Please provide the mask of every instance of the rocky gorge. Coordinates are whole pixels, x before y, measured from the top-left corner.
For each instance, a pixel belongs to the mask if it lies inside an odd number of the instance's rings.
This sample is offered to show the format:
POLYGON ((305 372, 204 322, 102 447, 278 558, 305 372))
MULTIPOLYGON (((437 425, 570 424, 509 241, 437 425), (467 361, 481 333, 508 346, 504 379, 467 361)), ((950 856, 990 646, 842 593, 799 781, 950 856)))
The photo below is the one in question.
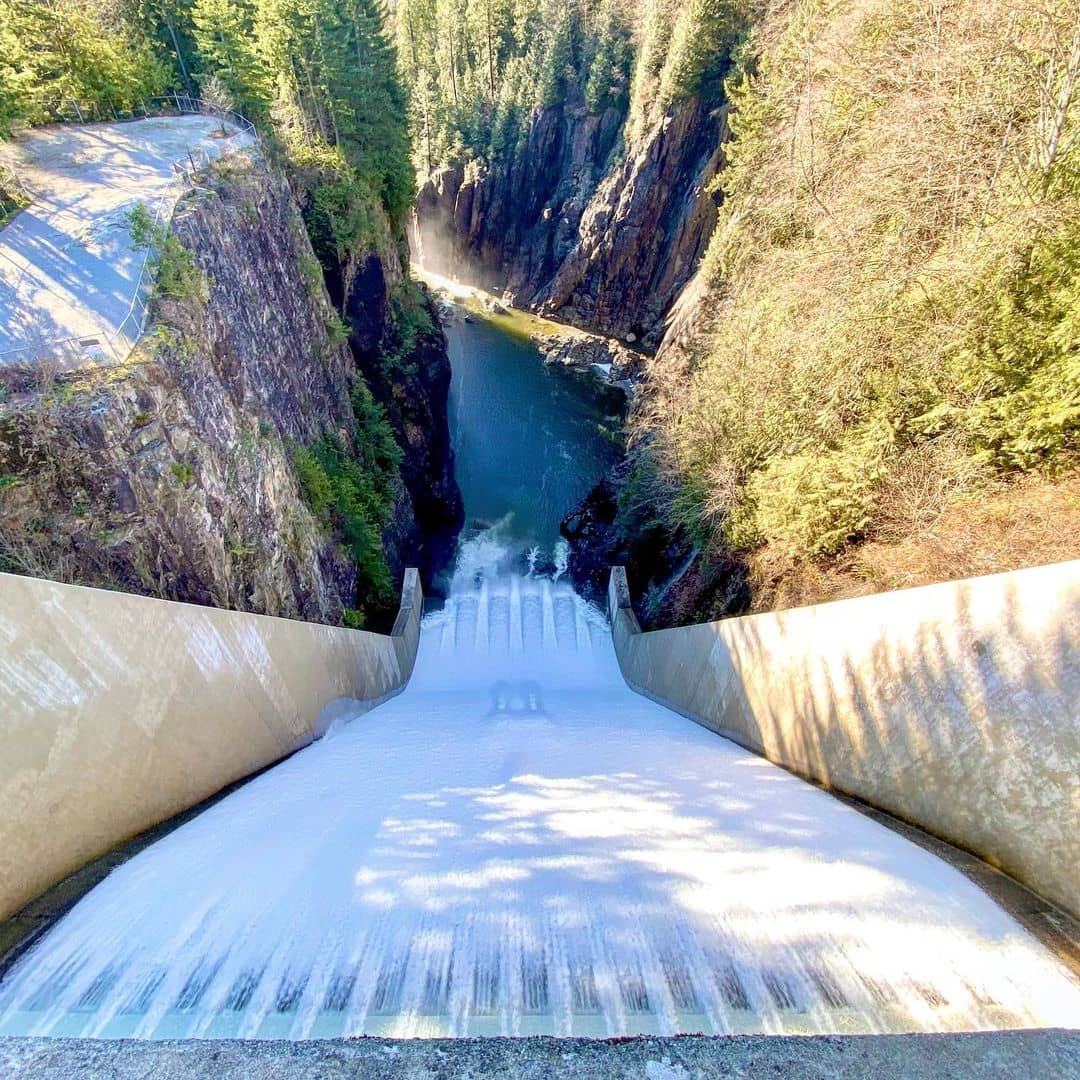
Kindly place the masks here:
POLYGON ((574 100, 536 111, 522 149, 507 162, 445 167, 434 172, 419 189, 412 235, 415 254, 425 267, 505 295, 510 303, 591 331, 655 349, 663 336, 665 317, 693 274, 716 221, 717 196, 710 187, 721 166, 727 113, 690 97, 630 141, 623 137, 623 114, 611 108, 594 115, 574 100))
MULTIPOLYGON (((535 112, 520 151, 505 162, 444 167, 433 172, 420 187, 410 236, 416 258, 436 273, 482 286, 509 303, 565 324, 565 331, 531 333, 546 362, 594 373, 626 392, 628 413, 633 414, 635 388, 657 366, 669 369, 684 363, 683 346, 699 321, 702 290, 695 288, 695 276, 716 223, 721 195, 716 182, 724 163, 728 108, 714 97, 688 96, 638 132, 629 132, 624 114, 609 108, 596 115, 575 99, 535 112)), ((602 604, 609 565, 626 563, 641 618, 646 625, 668 625, 707 615, 740 613, 751 603, 748 573, 738 558, 707 555, 664 512, 662 492, 644 494, 638 465, 642 448, 632 441, 626 459, 575 507, 568 507, 561 531, 571 546, 568 572, 581 593, 602 604)))

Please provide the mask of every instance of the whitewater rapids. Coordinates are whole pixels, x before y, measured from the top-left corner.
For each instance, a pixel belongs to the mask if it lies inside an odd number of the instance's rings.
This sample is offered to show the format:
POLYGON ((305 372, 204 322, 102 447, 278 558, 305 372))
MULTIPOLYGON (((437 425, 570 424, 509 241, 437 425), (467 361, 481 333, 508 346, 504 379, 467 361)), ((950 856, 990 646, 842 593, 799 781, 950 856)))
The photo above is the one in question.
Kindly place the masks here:
POLYGON ((113 871, 17 964, 0 987, 0 1033, 160 1038, 577 1034, 927 1031, 1074 1025, 1080 1017, 1080 991, 1049 953, 959 872, 832 797, 627 689, 619 674, 606 621, 560 580, 499 569, 495 561, 465 559, 445 608, 424 618, 416 673, 403 695, 331 731, 113 871))

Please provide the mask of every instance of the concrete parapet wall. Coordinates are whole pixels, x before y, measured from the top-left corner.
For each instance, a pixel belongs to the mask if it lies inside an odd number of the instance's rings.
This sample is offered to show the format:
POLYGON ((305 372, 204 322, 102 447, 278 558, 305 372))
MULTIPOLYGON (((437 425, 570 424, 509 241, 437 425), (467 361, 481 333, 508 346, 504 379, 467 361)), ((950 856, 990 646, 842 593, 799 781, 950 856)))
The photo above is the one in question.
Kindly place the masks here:
POLYGON ((0 919, 56 881, 122 841, 311 742, 341 711, 368 708, 403 688, 411 674, 418 643, 423 598, 417 573, 407 571, 398 619, 390 636, 61 584, 0 573, 0 919))
POLYGON ((623 568, 614 568, 609 588, 609 609, 620 668, 631 687, 792 771, 843 791, 977 854, 1073 914, 1080 915, 1080 561, 643 634, 632 611, 623 568))

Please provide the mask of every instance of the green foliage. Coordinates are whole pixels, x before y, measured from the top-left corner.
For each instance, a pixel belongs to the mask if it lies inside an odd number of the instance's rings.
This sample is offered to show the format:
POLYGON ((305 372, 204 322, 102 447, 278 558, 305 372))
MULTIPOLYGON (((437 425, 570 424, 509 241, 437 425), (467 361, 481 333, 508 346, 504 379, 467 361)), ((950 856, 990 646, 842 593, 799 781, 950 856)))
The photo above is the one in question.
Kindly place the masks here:
POLYGON ((878 483, 884 474, 885 457, 892 444, 891 431, 855 432, 835 448, 783 457, 772 457, 763 468, 753 473, 746 487, 745 498, 727 524, 729 537, 736 547, 751 548, 765 538, 782 554, 796 556, 835 554, 849 540, 859 535, 869 524, 878 483))
POLYGON ((173 461, 170 465, 171 474, 178 484, 184 487, 190 486, 194 480, 195 476, 194 470, 191 465, 185 462, 177 461, 173 461))
POLYGON ((684 4, 673 0, 644 0, 641 40, 635 69, 628 127, 631 135, 637 135, 683 98, 698 95, 709 101, 721 101, 723 92, 722 80, 746 32, 750 0, 689 0, 684 4))
POLYGON ((554 25, 550 27, 547 44, 541 63, 537 99, 541 106, 550 107, 559 103, 564 99, 568 79, 573 77, 573 65, 575 49, 575 23, 569 6, 564 6, 556 13, 554 25))
POLYGON ((363 629, 367 620, 363 611, 359 609, 346 607, 343 611, 342 618, 344 626, 351 629, 363 629))
POLYGON ((310 297, 316 299, 322 295, 324 284, 322 267, 318 259, 303 252, 300 257, 300 268, 310 297))
POLYGON ((128 223, 131 234, 132 244, 136 249, 140 249, 152 246, 158 237, 157 228, 147 205, 143 202, 139 202, 128 213, 128 223))
POLYGON ((168 353, 172 353, 181 364, 186 366, 193 360, 197 352, 198 346, 195 340, 179 332, 164 323, 159 322, 153 327, 149 339, 151 356, 156 360, 160 360, 168 353))
POLYGON ((343 344, 347 341, 350 333, 350 326, 347 321, 335 316, 327 320, 326 327, 328 341, 331 345, 335 346, 343 344))
POLYGON ((194 0, 190 12, 191 30, 198 52, 198 63, 205 73, 204 84, 213 78, 219 80, 242 110, 252 116, 263 116, 268 108, 271 93, 271 80, 257 52, 255 34, 256 4, 248 0, 194 0))
POLYGON ((309 449, 297 445, 293 451, 293 462, 300 488, 313 515, 324 527, 329 528, 333 526, 331 515, 334 508, 334 491, 328 475, 321 462, 315 448, 309 449))
POLYGON ((628 98, 630 76, 633 63, 633 49, 624 23, 618 18, 614 4, 603 3, 598 13, 600 28, 595 50, 590 63, 584 89, 585 103, 591 112, 599 112, 608 107, 625 110, 628 98))
MULTIPOLYGON (((963 427, 979 457, 1002 469, 1026 469, 1057 465, 1075 455, 1080 424, 1080 202, 1077 198, 1069 215, 1049 234, 1036 237, 1019 266, 1009 268, 993 288, 985 288, 977 301, 982 318, 978 331, 950 360, 973 400, 962 415, 954 407, 950 418, 963 427)), ((938 410, 939 424, 949 413, 948 405, 938 410)))
POLYGON ((195 262, 193 253, 183 246, 167 226, 154 222, 145 203, 139 203, 129 212, 129 224, 134 248, 151 248, 151 270, 153 275, 155 295, 183 301, 205 302, 208 294, 208 281, 195 262))
POLYGON ((313 247, 325 265, 346 266, 352 254, 369 250, 377 244, 380 237, 379 196, 363 173, 349 164, 340 151, 327 147, 299 151, 294 155, 293 163, 310 194, 304 206, 304 219, 313 247))
POLYGON ((698 94, 720 101, 721 79, 733 48, 744 31, 746 0, 691 0, 682 6, 673 0, 583 0, 573 5, 550 0, 485 0, 469 5, 460 0, 400 0, 395 9, 400 54, 411 97, 411 114, 418 168, 426 173, 447 162, 490 161, 512 156, 521 146, 536 108, 582 107, 595 114, 610 108, 630 115, 632 133, 683 97, 698 94))
POLYGON ((252 29, 243 44, 244 62, 253 70, 242 77, 238 93, 246 93, 257 111, 266 108, 289 154, 303 160, 328 148, 336 150, 351 173, 335 168, 345 181, 357 180, 369 188, 395 225, 403 220, 411 204, 415 180, 411 167, 408 129, 403 122, 408 102, 398 76, 395 50, 385 31, 385 16, 377 0, 264 0, 248 12, 239 0, 196 0, 196 12, 202 4, 233 6, 252 29))
POLYGON ((433 332, 435 328, 423 290, 416 281, 408 280, 394 290, 391 296, 390 313, 393 347, 382 355, 382 367, 387 374, 401 373, 410 374, 415 370, 414 356, 420 337, 433 332))
POLYGON ((327 434, 308 447, 296 446, 293 451, 293 461, 301 491, 316 521, 349 550, 357 565, 359 603, 351 616, 358 627, 371 612, 386 612, 395 602, 393 584, 382 544, 382 532, 392 513, 394 482, 402 456, 383 413, 362 382, 357 382, 351 396, 357 426, 350 445, 338 434, 327 434))
MULTIPOLYGON (((411 205, 415 180, 410 159, 406 93, 398 74, 396 52, 386 30, 386 15, 379 0, 113 0, 0 0, 0 136, 7 135, 15 121, 36 123, 59 117, 75 118, 77 102, 87 119, 110 117, 114 108, 122 114, 171 86, 201 95, 223 111, 235 107, 275 134, 287 156, 304 162, 331 151, 341 159, 331 171, 346 185, 358 183, 398 225, 411 205)), ((342 192, 329 193, 340 204, 342 192)))
MULTIPOLYGON (((808 1, 771 13, 758 41, 737 50, 728 92, 735 109, 728 166, 719 179, 726 199, 703 268, 707 322, 677 363, 654 370, 641 421, 651 430, 654 467, 680 490, 670 503, 681 522, 747 550, 763 545, 788 562, 830 556, 861 536, 904 536, 921 526, 903 507, 970 494, 996 474, 1065 469, 1080 460, 1080 109, 1066 71, 1076 59, 1075 9, 1063 0, 1020 12, 1004 0, 955 4, 934 14, 904 0, 890 0, 856 12, 808 1)), ((676 25, 668 60, 678 54, 676 25)))
POLYGON ((86 118, 111 116, 112 111, 129 112, 147 98, 162 92, 169 79, 168 65, 162 61, 142 27, 125 15, 121 5, 110 0, 53 0, 49 5, 32 0, 0 0, 0 136, 9 135, 14 122, 38 123, 76 113, 75 102, 86 118))
POLYGON ((500 159, 513 154, 520 146, 535 108, 581 107, 597 113, 608 107, 626 109, 633 56, 632 37, 635 4, 612 0, 585 0, 571 5, 554 0, 402 0, 394 7, 399 49, 409 94, 417 166, 426 173, 442 163, 500 159))
POLYGON ((665 62, 659 73, 659 108, 666 109, 680 99, 707 89, 706 81, 718 79, 723 71, 725 62, 744 25, 739 0, 690 0, 681 9, 673 30, 665 62))

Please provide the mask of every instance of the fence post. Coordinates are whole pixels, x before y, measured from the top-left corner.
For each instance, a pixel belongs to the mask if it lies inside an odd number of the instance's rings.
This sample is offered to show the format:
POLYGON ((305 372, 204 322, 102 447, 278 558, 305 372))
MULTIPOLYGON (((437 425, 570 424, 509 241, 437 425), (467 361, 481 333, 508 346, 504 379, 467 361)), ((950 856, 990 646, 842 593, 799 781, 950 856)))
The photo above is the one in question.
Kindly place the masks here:
POLYGON ((83 115, 81 109, 77 100, 72 97, 72 104, 74 105, 77 117, 79 122, 82 123, 83 121, 83 115))

